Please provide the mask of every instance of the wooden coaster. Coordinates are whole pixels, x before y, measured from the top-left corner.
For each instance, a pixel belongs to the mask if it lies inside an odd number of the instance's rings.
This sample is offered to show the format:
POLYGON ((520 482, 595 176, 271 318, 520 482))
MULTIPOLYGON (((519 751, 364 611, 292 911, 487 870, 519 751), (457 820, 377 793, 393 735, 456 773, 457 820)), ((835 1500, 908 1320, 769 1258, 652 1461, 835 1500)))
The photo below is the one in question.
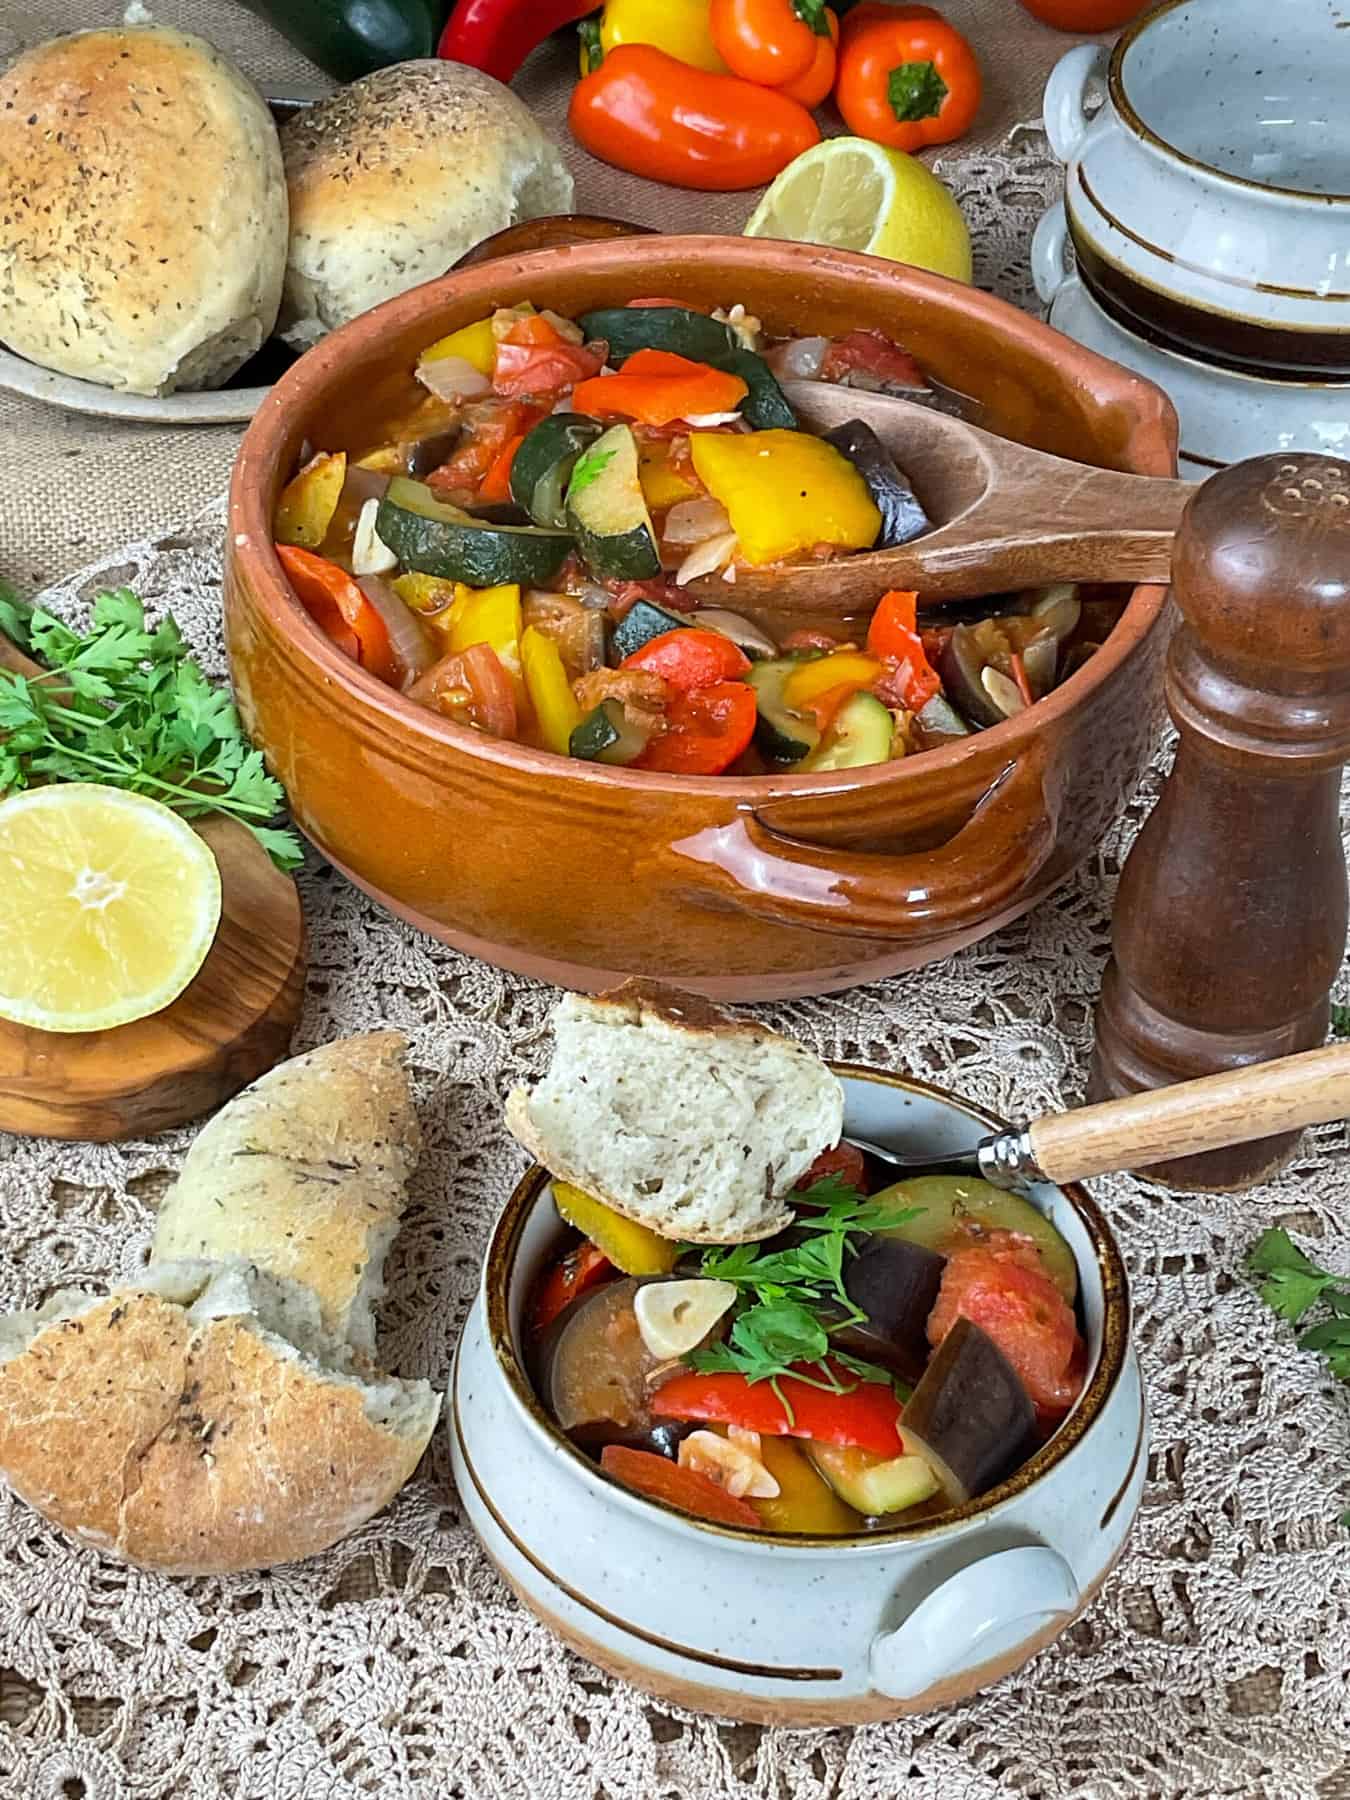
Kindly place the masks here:
POLYGON ((295 882, 277 869, 249 831, 232 820, 217 816, 197 827, 217 858, 222 880, 222 916, 214 943, 195 979, 171 1005, 148 1018, 107 1030, 85 1033, 51 1033, 0 1021, 0 1130, 95 1142, 143 1135, 181 1124, 214 1108, 286 1056, 302 1003, 306 963, 304 922, 295 882))

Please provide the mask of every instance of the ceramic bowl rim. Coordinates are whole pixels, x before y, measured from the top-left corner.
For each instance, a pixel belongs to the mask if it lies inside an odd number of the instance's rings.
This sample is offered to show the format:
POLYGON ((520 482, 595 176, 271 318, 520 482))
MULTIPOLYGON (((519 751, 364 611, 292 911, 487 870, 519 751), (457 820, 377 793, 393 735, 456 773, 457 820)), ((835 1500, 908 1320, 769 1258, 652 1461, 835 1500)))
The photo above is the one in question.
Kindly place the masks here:
MULTIPOLYGON (((699 1520, 659 1501, 637 1495, 610 1476, 568 1439, 546 1413, 512 1344, 509 1315, 511 1279, 521 1235, 551 1174, 540 1164, 532 1163, 506 1202, 489 1236, 480 1285, 489 1345, 512 1402, 527 1429, 555 1455, 563 1455, 598 1503, 617 1502, 639 1517, 750 1549, 855 1554, 960 1537, 970 1527, 990 1521, 1043 1479, 1080 1445, 1102 1414, 1124 1371, 1131 1337, 1131 1306, 1123 1257, 1103 1211, 1078 1183, 1050 1184, 1066 1196, 1088 1234, 1101 1284, 1103 1312, 1101 1353, 1092 1377, 1071 1413, 1052 1437, 1002 1482, 987 1492, 928 1521, 836 1537, 756 1531, 699 1520)), ((830 1061, 834 1074, 916 1094, 948 1104, 990 1132, 1008 1129, 1007 1122, 989 1110, 938 1085, 864 1064, 830 1061)))
POLYGON ((1316 192, 1260 182, 1210 164, 1179 148, 1146 123, 1128 94, 1124 66, 1129 51, 1154 24, 1181 7, 1195 4, 1197 0, 1161 0, 1128 25, 1116 42, 1108 66, 1107 87, 1110 100, 1119 117, 1147 148, 1164 160, 1173 160, 1216 183, 1254 193, 1323 206, 1350 205, 1350 194, 1316 192))
MULTIPOLYGON (((454 271, 391 299, 334 331, 298 359, 273 387, 242 439, 230 480, 226 555, 247 566, 251 592, 261 615, 285 644, 287 677, 339 693, 385 727, 393 727, 410 750, 428 741, 521 774, 537 774, 639 795, 693 793, 751 804, 857 790, 895 780, 915 758, 835 773, 746 776, 685 776, 581 762, 456 725, 414 702, 354 663, 333 645, 305 612, 282 572, 272 541, 269 497, 279 475, 289 416, 310 413, 335 375, 378 347, 385 330, 394 333, 435 312, 461 289, 537 274, 543 288, 558 250, 547 247, 454 271)), ((568 247, 570 265, 613 270, 616 281, 627 273, 634 255, 673 254, 728 264, 729 281, 739 265, 774 266, 783 283, 819 262, 857 278, 865 289, 884 278, 945 308, 981 314, 995 327, 1008 324, 1050 358, 1069 345, 1096 402, 1114 402, 1132 415, 1128 452, 1135 474, 1174 474, 1177 424, 1171 404, 1155 385, 993 296, 938 275, 854 253, 766 240, 660 233, 568 247)), ((924 753, 922 767, 934 777, 1003 750, 1009 761, 1046 725, 1071 712, 1117 673, 1143 643, 1165 606, 1166 587, 1136 584, 1110 637, 1083 667, 1034 706, 1000 724, 924 753)))

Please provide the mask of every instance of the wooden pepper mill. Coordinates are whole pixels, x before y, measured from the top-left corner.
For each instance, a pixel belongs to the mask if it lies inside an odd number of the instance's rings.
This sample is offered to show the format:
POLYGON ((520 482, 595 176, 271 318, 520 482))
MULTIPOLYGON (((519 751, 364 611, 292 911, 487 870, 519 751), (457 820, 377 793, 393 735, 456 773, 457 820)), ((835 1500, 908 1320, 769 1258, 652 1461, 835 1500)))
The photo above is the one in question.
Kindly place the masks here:
MULTIPOLYGON (((1188 505, 1173 553, 1173 592, 1184 621, 1169 647, 1166 702, 1181 735, 1175 766, 1125 864, 1113 914, 1113 950, 1098 1006, 1090 1091, 1096 1099, 1119 1096, 1304 1050, 1325 1041, 1330 991, 1347 943, 1347 875, 1339 828, 1340 770, 1350 756, 1350 462, 1292 451, 1245 461, 1205 482, 1188 505)), ((1146 1173, 1180 1188, 1235 1191, 1269 1176, 1293 1154, 1298 1132, 1153 1166, 1146 1173)))

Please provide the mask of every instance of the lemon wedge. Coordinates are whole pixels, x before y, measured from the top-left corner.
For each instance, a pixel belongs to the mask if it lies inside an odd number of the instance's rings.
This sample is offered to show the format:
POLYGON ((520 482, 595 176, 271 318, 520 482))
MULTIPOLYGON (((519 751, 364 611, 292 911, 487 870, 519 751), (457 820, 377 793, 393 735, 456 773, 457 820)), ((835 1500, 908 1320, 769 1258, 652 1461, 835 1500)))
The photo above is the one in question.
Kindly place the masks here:
POLYGON ((154 800, 103 785, 78 783, 43 787, 0 801, 0 1017, 51 1032, 83 1032, 120 1025, 159 1011, 183 991, 200 967, 212 943, 222 911, 219 870, 210 848, 184 819, 154 800))
POLYGON ((962 212, 948 189, 924 164, 904 153, 862 138, 845 136, 823 140, 794 159, 775 179, 744 227, 744 235, 826 245, 906 263, 964 281, 972 276, 970 236, 962 212))

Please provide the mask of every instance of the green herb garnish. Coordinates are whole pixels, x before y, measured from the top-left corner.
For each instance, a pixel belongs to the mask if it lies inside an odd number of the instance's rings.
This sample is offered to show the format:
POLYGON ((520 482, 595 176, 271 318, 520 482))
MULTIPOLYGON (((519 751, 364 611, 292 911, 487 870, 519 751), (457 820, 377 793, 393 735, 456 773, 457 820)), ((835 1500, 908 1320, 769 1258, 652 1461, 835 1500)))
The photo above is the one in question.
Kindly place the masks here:
POLYGON ((28 608, 9 591, 0 592, 0 629, 46 667, 31 677, 0 670, 0 794, 56 781, 87 781, 154 797, 189 819, 223 813, 248 826, 279 868, 298 868, 303 856, 294 834, 267 825, 285 803, 282 787, 265 770, 261 754, 248 743, 230 696, 207 681, 169 614, 151 631, 141 601, 126 587, 100 594, 93 603, 91 629, 81 635, 44 610, 28 608))
POLYGON ((784 1375, 831 1391, 848 1393, 861 1381, 893 1385, 892 1373, 878 1365, 830 1349, 830 1334, 865 1320, 866 1315, 851 1302, 844 1285, 843 1270, 852 1235, 903 1224, 922 1209, 878 1205, 839 1177, 830 1174, 794 1198, 802 1210, 794 1221, 795 1228, 812 1233, 802 1243, 768 1251, 755 1244, 701 1249, 700 1275, 732 1283, 739 1291, 727 1339, 689 1354, 685 1360, 699 1372, 735 1372, 750 1382, 770 1381, 792 1424, 796 1419, 779 1383, 784 1375), (842 1317, 821 1318, 821 1307, 839 1308, 842 1317), (839 1380, 840 1366, 858 1379, 850 1383, 839 1380), (819 1376, 804 1373, 801 1365, 813 1366, 819 1376))
POLYGON ((1339 1039, 1350 1038, 1350 1004, 1332 1002, 1330 1009, 1330 1023, 1332 1035, 1339 1039))
POLYGON ((595 482, 618 454, 616 448, 588 450, 575 464, 568 487, 568 500, 573 500, 595 482))

